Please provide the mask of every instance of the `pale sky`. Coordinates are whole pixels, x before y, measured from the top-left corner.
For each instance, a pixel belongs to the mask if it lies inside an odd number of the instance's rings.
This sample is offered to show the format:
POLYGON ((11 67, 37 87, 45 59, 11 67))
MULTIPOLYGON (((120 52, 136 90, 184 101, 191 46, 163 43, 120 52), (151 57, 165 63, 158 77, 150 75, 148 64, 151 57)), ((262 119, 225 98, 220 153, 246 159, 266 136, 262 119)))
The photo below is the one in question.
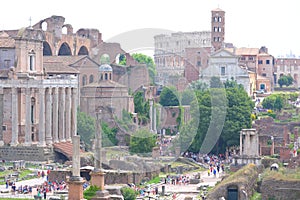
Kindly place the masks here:
MULTIPOLYGON (((53 15, 57 15, 65 17, 65 23, 73 26, 75 32, 81 28, 93 28, 97 29, 101 32, 104 41, 109 41, 117 35, 121 35, 127 32, 135 32, 139 29, 146 29, 151 32, 163 29, 177 32, 178 31, 186 32, 191 31, 210 31, 210 24, 211 10, 219 7, 225 11, 225 42, 231 42, 237 47, 248 47, 259 48, 262 46, 266 46, 271 54, 276 57, 292 53, 300 58, 300 19, 299 14, 300 4, 300 0, 246 0, 187 0, 183 1, 173 0, 108 0, 104 1, 98 0, 71 1, 63 0, 51 0, 47 1, 37 0, 10 0, 6 1, 1 1, 0 24, 0 30, 5 30, 16 29, 30 25, 29 17, 32 19, 32 24, 49 17, 53 15)), ((141 39, 148 35, 138 33, 130 40, 141 39)), ((152 41, 153 38, 144 38, 144 40, 152 41)), ((127 41, 119 41, 122 47, 122 43, 127 41)))

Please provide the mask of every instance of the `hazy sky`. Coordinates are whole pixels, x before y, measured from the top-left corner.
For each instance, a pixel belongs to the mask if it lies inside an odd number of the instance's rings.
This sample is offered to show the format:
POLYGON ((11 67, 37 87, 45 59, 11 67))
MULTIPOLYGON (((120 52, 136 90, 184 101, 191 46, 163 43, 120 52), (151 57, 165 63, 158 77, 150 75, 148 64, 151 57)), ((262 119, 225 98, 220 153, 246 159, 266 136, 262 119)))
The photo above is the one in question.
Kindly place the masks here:
MULTIPOLYGON (((275 56, 285 55, 291 52, 297 56, 300 56, 300 0, 262 0, 187 0, 183 1, 173 0, 108 0, 104 1, 98 0, 71 1, 65 0, 51 0, 47 1, 37 0, 10 0, 1 2, 0 23, 0 29, 16 29, 30 25, 29 17, 32 19, 32 25, 43 19, 55 15, 59 15, 65 17, 65 23, 73 26, 75 32, 80 28, 97 28, 102 34, 102 38, 106 41, 117 35, 136 30, 148 28, 157 30, 162 29, 185 32, 190 31, 201 31, 210 30, 210 22, 211 10, 219 7, 225 11, 225 41, 233 43, 237 47, 253 47, 258 48, 262 46, 266 46, 271 54, 275 56)), ((143 38, 142 34, 137 37, 135 38, 143 38)))

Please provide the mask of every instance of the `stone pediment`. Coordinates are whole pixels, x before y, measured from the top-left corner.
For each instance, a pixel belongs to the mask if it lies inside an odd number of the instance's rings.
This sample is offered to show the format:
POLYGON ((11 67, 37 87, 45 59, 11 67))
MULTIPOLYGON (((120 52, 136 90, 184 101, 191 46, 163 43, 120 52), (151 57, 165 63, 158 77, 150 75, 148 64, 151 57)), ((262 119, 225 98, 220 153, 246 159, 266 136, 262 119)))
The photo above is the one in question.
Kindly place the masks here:
POLYGON ((99 66, 99 64, 97 63, 92 59, 88 56, 86 56, 82 58, 71 64, 70 66, 77 68, 78 67, 82 68, 87 67, 93 67, 98 68, 99 66))
POLYGON ((212 53, 210 57, 236 57, 234 54, 224 49, 221 49, 217 51, 213 53, 212 53))

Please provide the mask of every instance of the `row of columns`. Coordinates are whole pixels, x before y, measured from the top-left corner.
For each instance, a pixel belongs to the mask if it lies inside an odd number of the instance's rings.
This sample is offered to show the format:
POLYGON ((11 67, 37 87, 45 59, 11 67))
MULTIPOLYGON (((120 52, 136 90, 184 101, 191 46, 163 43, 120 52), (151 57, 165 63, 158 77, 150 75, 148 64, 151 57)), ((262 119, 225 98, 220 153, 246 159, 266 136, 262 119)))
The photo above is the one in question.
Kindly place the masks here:
MULTIPOLYGON (((77 88, 65 87, 54 87, 52 88, 38 88, 39 92, 39 103, 38 138, 38 145, 41 146, 50 145, 53 143, 61 142, 70 141, 72 136, 77 134, 77 113, 78 101, 77 88)), ((32 104, 31 100, 32 88, 25 88, 25 141, 24 145, 32 145, 32 136, 31 138, 32 130, 32 104)), ((17 88, 12 88, 12 138, 11 145, 13 146, 18 144, 18 128, 19 123, 18 115, 19 117, 18 109, 18 95, 17 88)), ((37 105, 34 106, 37 108, 37 105)))

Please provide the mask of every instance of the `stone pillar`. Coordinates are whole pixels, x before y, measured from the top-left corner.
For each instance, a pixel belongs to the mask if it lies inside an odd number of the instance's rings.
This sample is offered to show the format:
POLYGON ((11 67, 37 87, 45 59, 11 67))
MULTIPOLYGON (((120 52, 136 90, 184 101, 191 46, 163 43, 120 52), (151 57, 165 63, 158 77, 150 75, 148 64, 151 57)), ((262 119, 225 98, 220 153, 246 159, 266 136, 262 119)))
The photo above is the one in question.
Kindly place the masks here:
POLYGON ((96 127, 95 150, 95 165, 94 163, 95 168, 100 170, 102 166, 101 165, 101 156, 102 140, 101 126, 100 122, 101 124, 100 118, 100 114, 102 113, 98 112, 96 114, 96 127))
POLYGON ((150 119, 150 131, 153 132, 153 101, 151 100, 149 101, 150 105, 150 109, 149 113, 150 119))
POLYGON ((156 108, 157 107, 153 106, 153 129, 155 133, 157 133, 156 124, 156 108))
POLYGON ((52 127, 53 139, 54 143, 55 143, 59 142, 58 135, 58 88, 56 87, 54 88, 53 89, 53 96, 52 113, 53 113, 52 116, 53 117, 52 120, 52 127))
POLYGON ((65 111, 65 138, 67 141, 71 141, 71 88, 67 88, 64 90, 66 90, 65 111))
POLYGON ((240 131, 240 155, 243 155, 243 131, 240 131))
POLYGON ((84 182, 82 177, 80 177, 80 136, 73 136, 72 139, 73 146, 72 159, 72 175, 69 180, 68 183, 69 187, 68 192, 68 199, 77 200, 83 200, 83 189, 82 185, 84 182))
POLYGON ((71 134, 73 135, 77 135, 77 115, 78 99, 77 88, 72 88, 72 98, 71 115, 71 134))
POLYGON ((0 87, 0 146, 3 146, 4 145, 3 136, 3 128, 2 130, 3 123, 3 119, 4 115, 3 117, 4 107, 4 98, 3 89, 4 88, 0 87))
POLYGON ((25 117, 26 115, 25 122, 25 140, 24 145, 27 146, 31 145, 32 141, 31 136, 31 104, 31 88, 26 88, 25 93, 25 117))
POLYGON ((62 87, 59 91, 59 131, 58 129, 59 133, 59 141, 61 142, 65 142, 65 89, 63 88, 62 87))
POLYGON ((12 135, 11 146, 16 146, 18 143, 18 89, 14 87, 12 89, 12 121, 12 135))
POLYGON ((250 147, 251 149, 250 145, 251 147, 250 142, 250 134, 247 130, 246 132, 246 137, 245 141, 246 145, 245 144, 246 149, 245 153, 246 155, 250 155, 250 147))
POLYGON ((51 145, 53 141, 52 140, 52 89, 50 88, 49 87, 46 91, 46 121, 45 125, 46 131, 46 143, 47 145, 51 145))
POLYGON ((45 138, 45 90, 44 88, 40 88, 39 91, 39 123, 39 146, 44 146, 46 145, 45 138))

